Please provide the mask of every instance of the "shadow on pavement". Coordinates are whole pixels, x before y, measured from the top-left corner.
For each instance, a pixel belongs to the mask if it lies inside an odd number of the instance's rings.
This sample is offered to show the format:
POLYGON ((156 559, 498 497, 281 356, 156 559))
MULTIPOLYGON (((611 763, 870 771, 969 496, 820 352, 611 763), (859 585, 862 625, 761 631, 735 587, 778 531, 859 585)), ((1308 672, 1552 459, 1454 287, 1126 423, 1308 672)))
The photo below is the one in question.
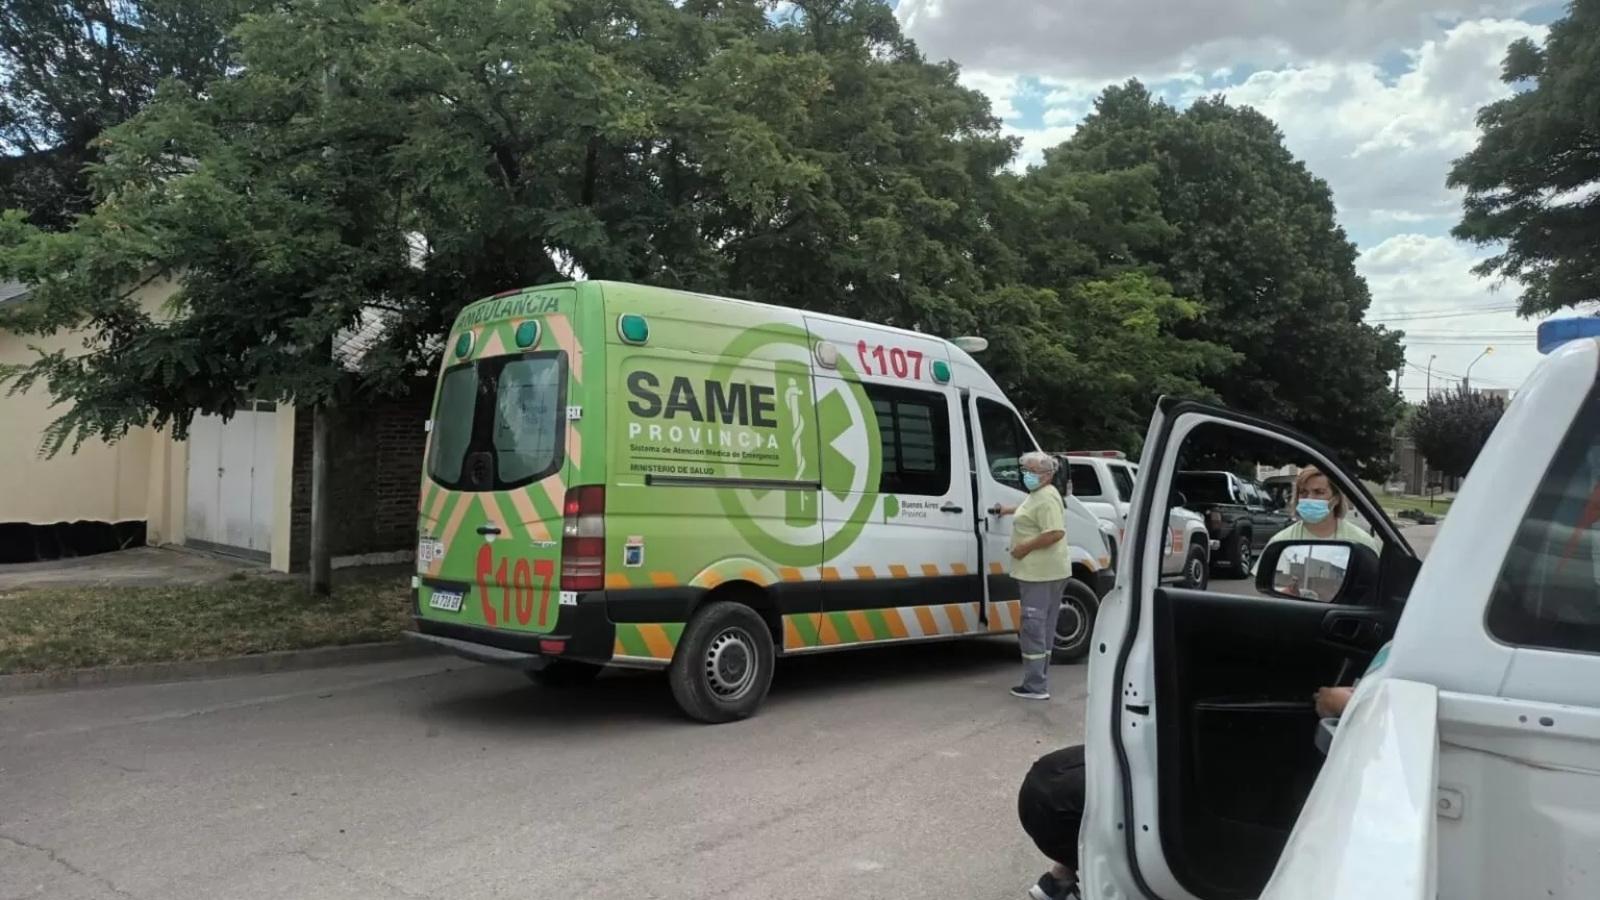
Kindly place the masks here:
MULTIPOLYGON (((534 685, 515 671, 471 666, 451 676, 442 695, 425 700, 422 714, 432 719, 489 728, 568 734, 589 724, 606 727, 648 723, 693 724, 677 709, 664 672, 610 670, 590 686, 555 689, 534 685)), ((781 659, 763 712, 870 687, 874 689, 903 685, 947 683, 952 676, 984 676, 1017 664, 1015 637, 1003 637, 874 648, 781 659)))

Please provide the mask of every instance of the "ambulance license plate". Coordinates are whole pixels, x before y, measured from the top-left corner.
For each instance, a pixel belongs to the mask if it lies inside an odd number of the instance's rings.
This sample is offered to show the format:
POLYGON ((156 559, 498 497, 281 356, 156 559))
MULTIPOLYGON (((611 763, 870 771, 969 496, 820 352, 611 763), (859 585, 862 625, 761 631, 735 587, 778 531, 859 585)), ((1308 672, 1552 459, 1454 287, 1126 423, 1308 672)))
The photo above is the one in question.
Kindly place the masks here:
POLYGON ((429 604, 431 608, 452 612, 459 612, 462 606, 463 598, 463 593, 459 591, 435 590, 430 597, 429 604))

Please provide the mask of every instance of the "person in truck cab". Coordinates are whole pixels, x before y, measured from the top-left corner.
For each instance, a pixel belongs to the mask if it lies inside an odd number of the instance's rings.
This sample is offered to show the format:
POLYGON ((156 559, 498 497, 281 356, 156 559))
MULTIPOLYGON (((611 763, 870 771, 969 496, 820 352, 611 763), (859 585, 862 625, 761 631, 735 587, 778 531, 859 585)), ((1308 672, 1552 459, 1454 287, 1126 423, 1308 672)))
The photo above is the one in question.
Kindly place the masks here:
POLYGON ((1307 466, 1299 471, 1295 480, 1292 501, 1296 521, 1280 531, 1269 540, 1269 544, 1285 541, 1326 540, 1348 541, 1369 547, 1376 553, 1381 553, 1381 544, 1370 534, 1347 520, 1350 508, 1345 498, 1327 476, 1314 466, 1307 466))

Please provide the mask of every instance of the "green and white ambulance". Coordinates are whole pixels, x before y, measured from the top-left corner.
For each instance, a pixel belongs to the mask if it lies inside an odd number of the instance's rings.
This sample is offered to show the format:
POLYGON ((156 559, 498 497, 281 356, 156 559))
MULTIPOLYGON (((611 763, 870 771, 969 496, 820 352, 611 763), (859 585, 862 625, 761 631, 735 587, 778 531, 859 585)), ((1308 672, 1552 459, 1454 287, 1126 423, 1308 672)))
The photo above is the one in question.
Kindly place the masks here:
MULTIPOLYGON (((855 647, 1015 632, 1021 611, 1009 570, 1010 520, 990 512, 1023 499, 1018 458, 1038 445, 995 383, 967 353, 938 337, 796 310, 628 284, 584 282, 515 290, 471 304, 461 313, 449 337, 436 394, 420 500, 414 635, 473 659, 521 668, 546 685, 588 680, 604 665, 667 668, 676 700, 695 719, 723 722, 752 714, 767 693, 776 657, 855 647)), ((1096 519, 1076 503, 1068 512, 1076 585, 1067 596, 1058 646, 1067 658, 1085 652, 1096 603, 1112 583, 1110 551, 1096 519)))

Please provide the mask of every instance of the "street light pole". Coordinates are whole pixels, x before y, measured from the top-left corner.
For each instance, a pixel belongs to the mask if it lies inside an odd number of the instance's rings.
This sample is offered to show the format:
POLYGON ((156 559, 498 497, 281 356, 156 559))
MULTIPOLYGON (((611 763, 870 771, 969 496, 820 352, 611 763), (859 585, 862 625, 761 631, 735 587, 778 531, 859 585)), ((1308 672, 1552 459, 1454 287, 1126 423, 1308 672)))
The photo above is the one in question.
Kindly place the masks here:
POLYGON ((1487 346, 1473 361, 1467 368, 1464 377, 1464 390, 1470 393, 1470 377, 1472 369, 1475 365, 1485 357, 1493 353, 1493 346, 1487 346))
POLYGON ((1431 398, 1431 368, 1434 361, 1437 357, 1437 353, 1430 356, 1427 367, 1427 378, 1425 395, 1427 398, 1431 398))

